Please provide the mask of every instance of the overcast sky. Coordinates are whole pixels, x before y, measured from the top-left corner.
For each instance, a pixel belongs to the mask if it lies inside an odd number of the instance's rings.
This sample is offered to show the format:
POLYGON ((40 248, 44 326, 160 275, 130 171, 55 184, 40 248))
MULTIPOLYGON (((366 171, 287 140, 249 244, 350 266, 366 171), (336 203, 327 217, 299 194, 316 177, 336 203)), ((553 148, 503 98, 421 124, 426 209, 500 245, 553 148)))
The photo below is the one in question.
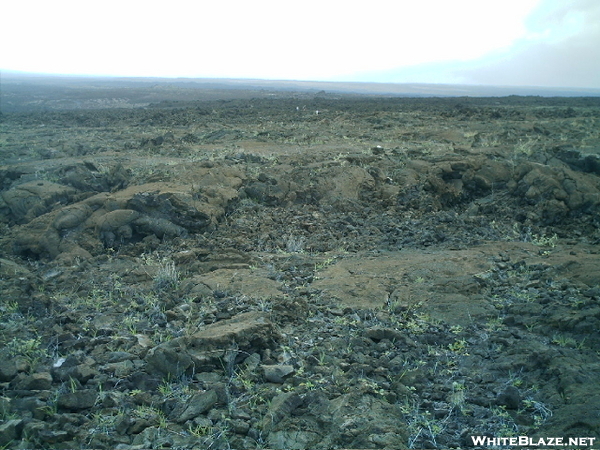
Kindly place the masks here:
POLYGON ((47 73, 132 76, 249 78, 336 81, 418 82, 600 88, 600 0, 373 0, 358 2, 335 0, 284 1, 280 0, 175 0, 150 2, 146 0, 20 0, 6 2, 0 9, 3 18, 0 28, 0 69, 47 73))

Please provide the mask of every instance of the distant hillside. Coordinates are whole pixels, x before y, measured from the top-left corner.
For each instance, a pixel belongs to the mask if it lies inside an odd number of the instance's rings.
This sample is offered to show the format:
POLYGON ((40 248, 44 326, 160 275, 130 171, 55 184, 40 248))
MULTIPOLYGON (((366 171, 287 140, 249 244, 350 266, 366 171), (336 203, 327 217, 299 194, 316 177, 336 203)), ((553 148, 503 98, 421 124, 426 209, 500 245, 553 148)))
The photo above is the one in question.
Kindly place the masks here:
POLYGON ((553 97, 600 97, 600 89, 583 89, 460 85, 371 83, 233 79, 149 78, 130 78, 55 76, 4 72, 1 76, 0 111, 7 112, 77 109, 128 108, 145 107, 151 104, 166 101, 202 101, 252 98, 331 95, 403 97, 502 97, 511 95, 553 97))

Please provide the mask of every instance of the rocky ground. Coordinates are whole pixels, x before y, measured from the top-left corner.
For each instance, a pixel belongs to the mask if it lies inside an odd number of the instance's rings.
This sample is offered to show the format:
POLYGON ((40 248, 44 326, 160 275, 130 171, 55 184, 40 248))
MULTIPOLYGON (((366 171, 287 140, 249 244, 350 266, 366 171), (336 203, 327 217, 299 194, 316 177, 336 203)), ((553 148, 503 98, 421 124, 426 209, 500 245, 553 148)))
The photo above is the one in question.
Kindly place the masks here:
POLYGON ((470 436, 600 437, 600 99, 588 98, 393 99, 290 95, 222 101, 165 102, 134 108, 5 113, 1 117, 0 236, 0 448, 188 449, 474 448, 470 436))

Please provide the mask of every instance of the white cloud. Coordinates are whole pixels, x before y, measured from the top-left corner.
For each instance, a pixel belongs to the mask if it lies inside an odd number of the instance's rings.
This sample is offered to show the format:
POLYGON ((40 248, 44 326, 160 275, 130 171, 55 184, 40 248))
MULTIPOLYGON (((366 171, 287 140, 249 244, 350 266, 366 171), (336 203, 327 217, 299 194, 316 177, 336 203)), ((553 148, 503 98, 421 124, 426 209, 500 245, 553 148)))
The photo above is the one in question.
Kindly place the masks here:
MULTIPOLYGON (((595 0, 573 0, 564 8, 565 2, 554 0, 507 0, 500 2, 473 0, 373 0, 363 3, 334 0, 308 0, 292 3, 279 0, 241 0, 205 1, 172 0, 164 3, 129 0, 94 2, 66 0, 21 0, 4 6, 5 23, 0 30, 0 39, 5 43, 0 64, 7 69, 61 73, 107 74, 137 76, 174 76, 229 77, 334 80, 370 73, 374 77, 398 73, 399 68, 424 67, 439 68, 441 63, 451 63, 454 72, 446 77, 450 80, 474 75, 455 72, 459 64, 468 64, 487 57, 484 62, 492 67, 513 58, 515 68, 520 55, 531 57, 531 47, 546 48, 549 54, 566 43, 572 56, 585 55, 589 48, 577 41, 581 29, 592 30, 600 21, 587 15, 600 4, 595 0)), ((481 71, 475 81, 494 78, 480 66, 481 71)), ((437 72, 429 78, 443 78, 443 73, 437 72)), ((515 77, 522 76, 514 69, 515 77)))
POLYGON ((574 0, 568 3, 554 0, 546 0, 530 18, 528 23, 530 31, 524 39, 518 41, 506 52, 489 56, 470 69, 461 70, 466 82, 489 84, 600 88, 600 21, 600 2, 593 0, 574 0))

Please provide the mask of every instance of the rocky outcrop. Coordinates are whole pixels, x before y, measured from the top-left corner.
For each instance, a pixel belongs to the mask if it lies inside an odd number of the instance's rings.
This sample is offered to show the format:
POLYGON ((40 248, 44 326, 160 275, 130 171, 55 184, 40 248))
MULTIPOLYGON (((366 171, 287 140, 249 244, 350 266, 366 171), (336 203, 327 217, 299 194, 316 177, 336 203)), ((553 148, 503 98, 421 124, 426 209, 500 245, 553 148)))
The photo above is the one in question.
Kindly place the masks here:
MULTIPOLYGON (((113 248, 133 242, 137 242, 148 236, 154 236, 159 239, 169 239, 205 230, 214 225, 224 210, 225 204, 218 206, 205 201, 197 201, 183 186, 161 183, 152 183, 131 188, 111 194, 101 193, 76 203, 37 216, 17 230, 13 242, 13 249, 17 254, 52 259, 59 257, 69 260, 76 258, 87 259, 105 248, 113 248)), ((25 218, 33 207, 24 210, 20 217, 25 218)), ((17 198, 8 196, 11 201, 17 198)))
POLYGON ((208 326, 202 330, 190 336, 173 339, 150 350, 146 358, 150 370, 168 376, 176 377, 186 373, 209 370, 213 367, 228 361, 232 364, 240 352, 247 355, 256 352, 261 352, 274 346, 279 339, 278 334, 273 325, 264 314, 257 312, 251 312, 238 315, 229 320, 224 320, 208 326))
POLYGON ((71 203, 78 191, 74 188, 53 182, 40 180, 24 183, 13 188, 0 193, 0 211, 4 209, 4 215, 19 224, 27 223, 36 218, 54 209, 59 205, 65 205, 71 203))

